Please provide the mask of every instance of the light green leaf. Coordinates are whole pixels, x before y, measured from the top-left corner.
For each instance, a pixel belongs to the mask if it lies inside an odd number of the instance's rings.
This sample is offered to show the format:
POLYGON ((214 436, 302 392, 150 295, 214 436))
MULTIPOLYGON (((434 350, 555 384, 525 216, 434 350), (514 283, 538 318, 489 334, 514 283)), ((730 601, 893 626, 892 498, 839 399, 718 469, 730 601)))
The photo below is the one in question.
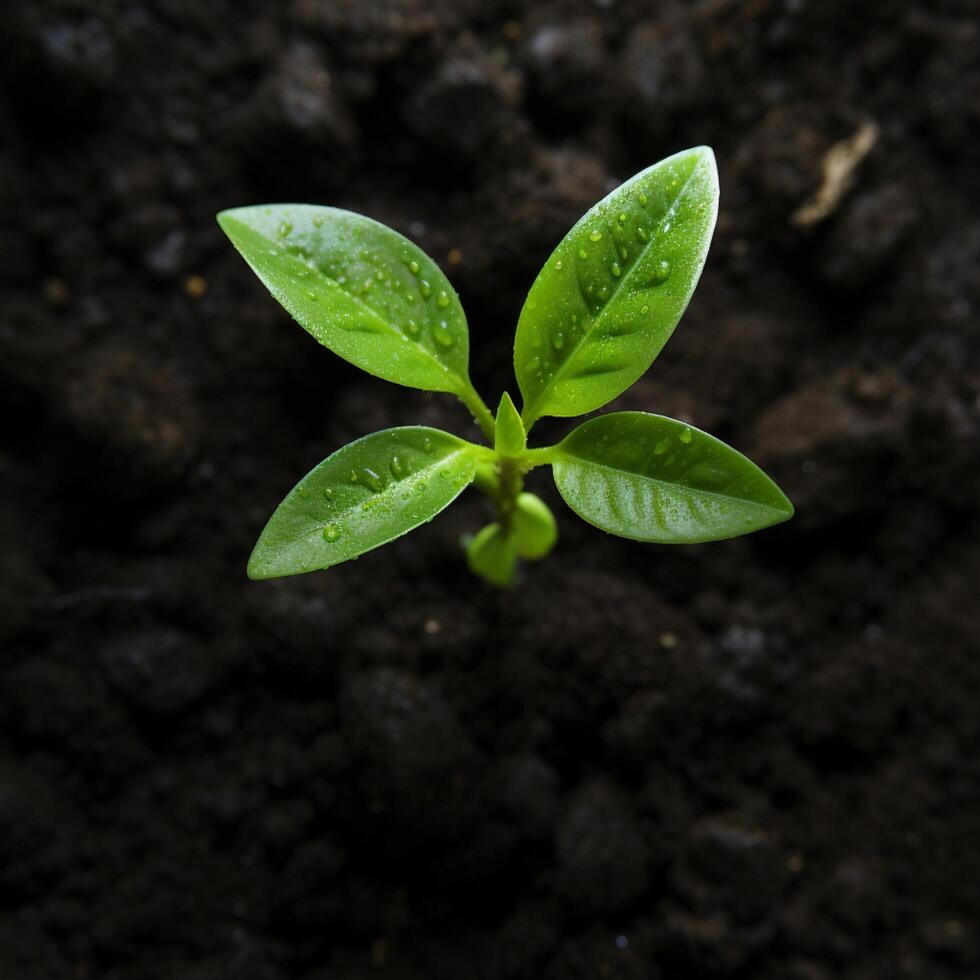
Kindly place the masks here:
POLYGON ((332 454, 304 477, 283 500, 263 531, 249 561, 248 576, 256 580, 323 569, 358 556, 400 536, 432 518, 453 501, 472 480, 482 449, 439 430, 425 427, 406 427, 386 430, 363 437, 332 454))
POLYGON ((516 567, 516 552, 512 540, 504 533, 499 524, 493 523, 481 529, 469 542, 466 549, 468 564, 472 571, 494 585, 505 588, 512 584, 516 567))
POLYGON ((597 409, 627 389, 648 368, 670 336, 688 304, 701 273, 717 216, 718 178, 712 149, 699 147, 676 154, 634 176, 587 212, 556 248, 532 286, 520 316, 515 343, 514 364, 524 401, 523 419, 527 428, 540 416, 575 416, 597 409))
POLYGON ((495 448, 498 453, 505 456, 513 456, 522 452, 526 447, 526 434, 522 420, 509 394, 505 392, 502 397, 498 409, 495 422, 495 448))
POLYGON ((555 545, 558 535, 556 521, 550 509, 542 499, 533 493, 523 492, 518 495, 515 509, 511 521, 511 530, 516 550, 520 557, 530 560, 539 560, 547 556, 555 545))
POLYGON ((583 519, 605 531, 635 540, 665 543, 693 543, 734 537, 787 520, 794 509, 783 493, 754 463, 714 437, 675 420, 638 411, 608 414, 583 423, 557 446, 553 465, 555 481, 564 500, 583 519))
POLYGON ((231 209, 218 215, 219 224, 274 297, 317 340, 343 358, 375 376, 414 388, 460 394, 468 384, 468 334, 466 321, 456 293, 436 264, 419 248, 394 230, 363 216, 338 209, 305 205, 270 205, 231 209))

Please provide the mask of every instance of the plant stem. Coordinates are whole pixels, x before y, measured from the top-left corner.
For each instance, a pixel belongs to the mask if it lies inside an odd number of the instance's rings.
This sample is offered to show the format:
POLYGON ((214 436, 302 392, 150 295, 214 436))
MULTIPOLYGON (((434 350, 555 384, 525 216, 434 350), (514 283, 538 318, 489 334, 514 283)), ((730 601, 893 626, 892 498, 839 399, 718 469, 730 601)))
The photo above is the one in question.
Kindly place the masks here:
POLYGON ((509 530, 517 502, 517 498, 523 488, 523 476, 525 471, 520 458, 510 457, 500 457, 499 470, 500 493, 496 500, 499 523, 505 531, 509 530))
POLYGON ((495 421, 492 413, 471 382, 467 381, 467 386, 461 391, 457 393, 459 398, 470 411, 490 445, 494 446, 495 434, 495 421))
POLYGON ((534 449, 526 449, 522 454, 520 458, 523 464, 524 473, 541 465, 547 465, 553 463, 557 456, 557 446, 551 446, 534 449))

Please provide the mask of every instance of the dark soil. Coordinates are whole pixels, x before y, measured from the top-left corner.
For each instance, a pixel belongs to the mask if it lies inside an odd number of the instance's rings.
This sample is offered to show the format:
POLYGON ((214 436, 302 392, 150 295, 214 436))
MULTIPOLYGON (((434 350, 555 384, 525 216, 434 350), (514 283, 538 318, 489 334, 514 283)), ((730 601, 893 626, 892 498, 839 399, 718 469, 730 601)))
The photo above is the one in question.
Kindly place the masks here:
POLYGON ((980 343, 980 37, 975 0, 704 0, 698 3, 367 0, 22 0, 4 5, 0 161, 0 413, 0 976, 5 980, 86 980, 634 978, 645 980, 934 980, 980 976, 980 343), (651 548, 603 536, 561 508, 543 472, 533 483, 557 508, 563 537, 553 560, 527 568, 520 590, 501 596, 466 576, 457 540, 487 516, 475 494, 409 538, 330 572, 267 584, 246 581, 244 563, 263 522, 296 478, 348 439, 392 424, 424 423, 470 432, 469 416, 453 402, 373 381, 318 347, 270 299, 213 222, 219 208, 280 199, 336 204, 369 214, 408 233, 445 266, 470 313, 476 380, 490 401, 509 385, 512 327, 534 273, 576 217, 617 182, 664 155, 701 142, 716 147, 722 179, 722 213, 704 280, 678 332, 651 372, 618 403, 686 418, 753 456, 781 482, 799 509, 794 522, 743 540, 693 548, 651 548), (870 121, 879 137, 825 221, 803 228, 790 218, 820 187, 823 155, 870 121))

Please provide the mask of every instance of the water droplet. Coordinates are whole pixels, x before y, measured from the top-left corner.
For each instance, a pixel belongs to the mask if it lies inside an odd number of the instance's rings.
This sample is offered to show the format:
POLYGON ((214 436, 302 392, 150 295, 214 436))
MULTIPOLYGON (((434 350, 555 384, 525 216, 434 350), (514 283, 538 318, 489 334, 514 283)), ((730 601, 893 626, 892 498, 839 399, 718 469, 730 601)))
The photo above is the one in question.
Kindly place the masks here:
POLYGON ((613 263, 611 267, 611 272, 614 277, 620 277, 622 273, 622 267, 617 263, 613 263))
POLYGON ((552 342, 556 350, 560 350, 564 346, 565 340, 564 332, 558 331, 553 335, 552 342))
POLYGON ((412 259, 408 264, 408 268, 413 275, 418 275, 420 270, 420 266, 418 262, 412 259))
POLYGON ((578 257, 583 260, 587 259, 588 255, 587 251, 583 248, 578 249, 578 257))
POLYGON ((424 280, 420 280, 419 287, 423 299, 428 299, 431 293, 431 286, 428 281, 423 279, 424 280))
POLYGON ((363 474, 363 479, 366 486, 374 492, 380 492, 384 487, 384 480, 372 469, 365 467, 363 474))
POLYGON ((439 307, 444 308, 448 306, 450 302, 449 298, 445 291, 440 291, 437 298, 436 302, 439 307))
POLYGON ((311 289, 306 290, 306 295, 309 300, 313 302, 317 302, 319 297, 317 293, 311 289))
POLYGON ((640 309, 640 313, 644 315, 648 313, 649 311, 649 306, 645 303, 640 309))
POLYGON ((413 338, 417 338, 420 334, 420 329, 418 324, 414 319, 409 319, 406 324, 405 330, 408 335, 413 338))
POLYGON ((557 260, 555 264, 555 269, 559 271, 563 268, 563 264, 561 260, 557 260))
POLYGON ((529 367, 531 371, 535 371, 540 365, 540 358, 534 357, 530 362, 529 367))
POLYGON ((643 206, 646 206, 648 202, 648 198, 647 195, 641 192, 638 196, 639 203, 643 206))
POLYGON ((332 488, 325 488, 323 491, 323 496, 328 500, 332 500, 334 494, 332 488))
POLYGON ((423 442, 423 450, 426 452, 431 452, 433 448, 432 442, 430 438, 426 437, 423 442))
POLYGON ((328 543, 335 543, 341 536, 341 528, 333 523, 324 527, 322 533, 323 540, 328 543))
POLYGON ((451 474, 449 470, 441 470, 439 473, 441 479, 447 480, 451 478, 451 474))
POLYGON ((375 278, 380 282, 384 281, 385 276, 383 270, 377 270, 375 278))
POLYGON ((685 427, 679 435, 679 438, 682 443, 686 445, 691 443, 693 438, 693 434, 690 427, 685 427))
POLYGON ((642 226, 638 226, 637 231, 637 235, 640 240, 644 242, 648 241, 650 236, 648 230, 642 226))
POLYGON ((597 294, 600 301, 604 302, 608 299, 609 293, 608 287, 604 286, 599 289, 597 294))
POLYGON ((597 242, 601 240, 602 236, 602 232, 598 229, 594 229, 590 235, 590 240, 593 242, 597 242))
POLYGON ((442 320, 432 326, 432 334, 433 338, 437 344, 443 347, 448 348, 453 346, 455 342, 455 338, 446 321, 442 320))
POLYGON ((665 439, 659 440, 654 449, 654 454, 659 456, 664 454, 668 449, 670 445, 669 439, 665 439))
POLYGON ((349 479, 352 484, 356 484, 358 481, 358 476, 357 471, 352 469, 350 473, 349 479))
POLYGON ((657 283, 661 283, 667 280, 671 272, 671 265, 669 261, 665 259, 661 259, 654 265, 654 279, 657 283))
POLYGON ((618 217, 619 223, 624 223, 628 220, 628 216, 625 212, 621 212, 618 217))
POLYGON ((401 479, 405 474, 405 469, 404 465, 398 456, 394 455, 390 463, 390 469, 393 476, 397 479, 401 479))
POLYGON ((671 227, 671 223, 669 221, 664 223, 662 227, 662 231, 665 233, 670 231, 671 227))
POLYGON ((293 229, 292 223, 288 219, 284 219, 278 224, 277 233, 278 237, 283 238, 287 237, 293 229))
POLYGON ((314 227, 319 228, 323 226, 324 220, 324 216, 320 215, 313 216, 313 223, 314 227))

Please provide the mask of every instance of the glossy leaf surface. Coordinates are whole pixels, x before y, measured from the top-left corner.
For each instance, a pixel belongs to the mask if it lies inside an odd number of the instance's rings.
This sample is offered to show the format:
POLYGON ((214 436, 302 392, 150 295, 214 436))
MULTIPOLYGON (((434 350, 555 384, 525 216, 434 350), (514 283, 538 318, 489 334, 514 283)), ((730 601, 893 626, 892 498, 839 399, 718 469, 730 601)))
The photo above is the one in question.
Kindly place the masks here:
POLYGON ((499 524, 493 523, 482 528, 469 543, 466 550, 467 560, 471 571, 498 587, 506 587, 512 584, 516 567, 517 557, 513 542, 503 531, 499 524))
POLYGON ((465 386, 468 369, 468 330, 457 295, 437 265, 419 248, 394 230, 363 216, 338 209, 305 205, 272 205, 231 209, 218 215, 219 224, 274 297, 314 338, 340 356, 373 375, 409 387, 457 393, 465 386))
POLYGON ((526 434, 522 420, 509 394, 505 392, 502 397, 498 409, 495 422, 495 447, 498 453, 507 456, 513 456, 523 451, 526 446, 526 434))
POLYGON ((518 495, 515 510, 512 516, 511 531, 517 553, 520 557, 530 560, 540 560, 549 554, 555 545, 558 535, 556 521, 550 509, 541 498, 533 493, 523 492, 518 495))
POLYGON ((472 480, 482 450, 442 431, 421 426, 389 429, 359 439, 334 453, 305 476, 280 504, 259 538, 248 565, 249 578, 262 579, 324 569, 355 557, 388 542, 431 519, 455 499, 472 480))
POLYGON ((735 537, 791 518, 794 508, 776 485, 751 461, 717 439, 676 420, 639 412, 605 414, 582 424, 558 445, 553 467, 556 484, 567 504, 583 519, 605 531, 635 540, 666 543, 692 543, 735 537))
POLYGON ((699 147, 676 154, 634 176, 587 212, 556 248, 532 286, 520 316, 515 343, 514 364, 524 401, 523 417, 527 428, 540 416, 575 416, 597 409, 627 389, 647 369, 670 336, 688 304, 701 273, 717 216, 718 182, 714 156, 709 147, 699 147))

